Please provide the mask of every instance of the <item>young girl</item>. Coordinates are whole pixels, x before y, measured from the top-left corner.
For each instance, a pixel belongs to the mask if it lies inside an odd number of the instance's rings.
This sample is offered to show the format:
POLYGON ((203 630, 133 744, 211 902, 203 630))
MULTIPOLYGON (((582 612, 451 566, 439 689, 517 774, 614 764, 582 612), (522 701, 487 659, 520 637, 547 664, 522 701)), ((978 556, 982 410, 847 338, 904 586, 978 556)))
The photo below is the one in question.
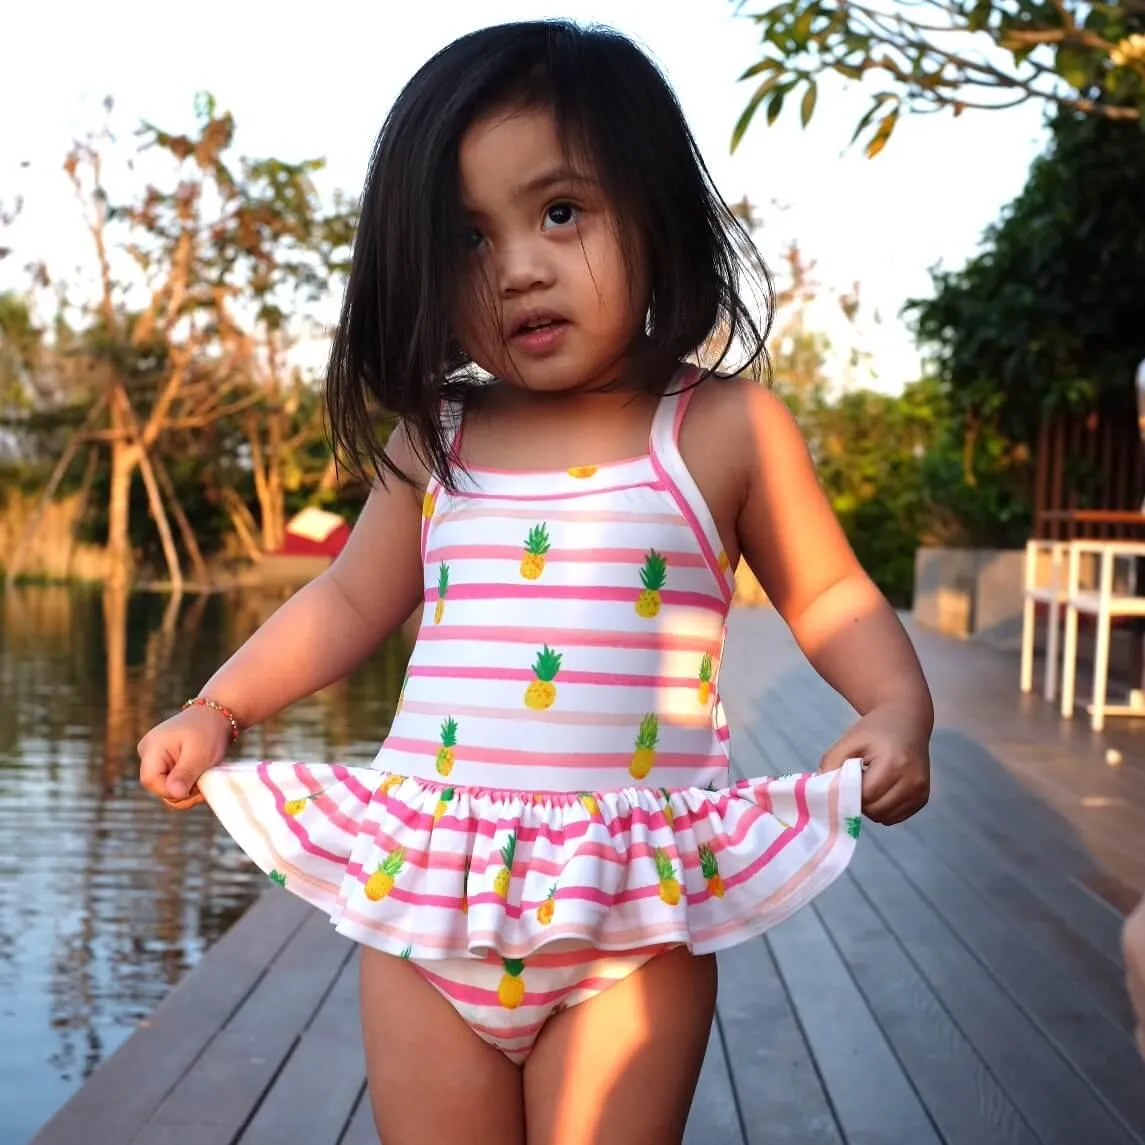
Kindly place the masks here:
POLYGON ((381 132, 365 188, 353 264, 330 363, 328 398, 338 449, 370 470, 374 489, 338 560, 269 619, 180 712, 140 741, 142 784, 177 807, 205 799, 246 852, 277 882, 328 912, 338 930, 361 944, 361 1008, 373 1113, 385 1145, 660 1145, 680 1141, 712 1022, 716 979, 713 952, 758 935, 798 910, 845 870, 862 815, 890 824, 915 812, 927 799, 931 701, 912 648, 894 613, 855 561, 819 488, 806 449, 782 404, 754 381, 684 364, 713 339, 743 350, 748 368, 764 360, 763 335, 740 294, 743 281, 770 285, 744 234, 718 198, 670 89, 649 60, 619 34, 542 21, 494 28, 463 37, 430 60, 404 89, 381 132), (863 715, 808 774, 734 781, 719 685, 725 625, 739 559, 746 559, 816 669, 863 715), (349 672, 422 604, 425 610, 392 726, 372 765, 220 762, 237 733, 349 672), (398 422, 384 447, 375 428, 382 413, 398 422))

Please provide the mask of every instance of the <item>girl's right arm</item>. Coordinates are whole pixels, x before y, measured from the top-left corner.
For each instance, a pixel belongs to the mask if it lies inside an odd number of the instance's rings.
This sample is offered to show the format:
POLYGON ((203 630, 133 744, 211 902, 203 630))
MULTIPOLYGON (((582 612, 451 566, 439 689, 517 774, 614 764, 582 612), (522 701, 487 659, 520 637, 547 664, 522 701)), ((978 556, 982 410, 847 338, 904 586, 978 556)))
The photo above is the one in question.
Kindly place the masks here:
MULTIPOLYGON (((402 470, 417 477, 417 489, 395 479, 374 487, 345 547, 329 568, 292 596, 226 661, 203 687, 200 694, 231 710, 241 727, 257 724, 296 701, 346 676, 417 608, 424 592, 420 551, 421 497, 428 477, 400 428, 391 438, 387 453, 402 470)), ((152 729, 139 743, 141 784, 152 793, 173 802, 197 798, 192 791, 199 776, 224 757, 230 738, 231 726, 217 711, 193 706, 152 729)))

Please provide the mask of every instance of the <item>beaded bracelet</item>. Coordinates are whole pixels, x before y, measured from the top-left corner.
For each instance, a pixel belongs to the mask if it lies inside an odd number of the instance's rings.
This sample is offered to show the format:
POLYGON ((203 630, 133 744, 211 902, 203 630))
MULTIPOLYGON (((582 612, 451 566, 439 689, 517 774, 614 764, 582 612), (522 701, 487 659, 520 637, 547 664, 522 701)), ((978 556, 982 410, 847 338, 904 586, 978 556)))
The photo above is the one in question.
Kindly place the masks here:
POLYGON ((240 727, 233 713, 226 707, 208 697, 196 696, 184 702, 181 709, 185 710, 193 706, 203 706, 217 712, 229 721, 231 727, 231 744, 235 743, 240 738, 240 727))

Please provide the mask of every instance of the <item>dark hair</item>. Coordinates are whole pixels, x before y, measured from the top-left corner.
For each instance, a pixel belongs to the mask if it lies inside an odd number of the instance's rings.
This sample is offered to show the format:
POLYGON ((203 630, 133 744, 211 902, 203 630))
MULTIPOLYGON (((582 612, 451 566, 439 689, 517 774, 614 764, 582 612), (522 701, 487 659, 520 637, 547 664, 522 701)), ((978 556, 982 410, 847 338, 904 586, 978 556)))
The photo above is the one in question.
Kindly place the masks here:
POLYGON ((625 261, 630 270, 643 257, 650 289, 646 329, 638 335, 629 359, 636 385, 662 394, 679 364, 714 334, 727 341, 714 368, 720 368, 732 343, 742 347, 744 357, 737 370, 759 376, 774 303, 771 277, 749 237, 717 192, 674 94, 651 60, 627 38, 612 30, 548 20, 501 25, 465 35, 434 55, 407 83, 384 122, 370 161, 346 292, 330 355, 326 395, 336 451, 360 474, 384 480, 387 472, 410 481, 384 454, 378 420, 389 415, 403 420, 417 455, 451 485, 448 433, 442 419, 442 400, 463 398, 482 379, 451 331, 450 316, 461 278, 465 229, 459 189, 458 151, 464 132, 477 117, 505 103, 552 109, 563 146, 592 168, 616 214, 625 261), (762 329, 741 297, 741 278, 746 270, 758 289, 764 317, 762 329))

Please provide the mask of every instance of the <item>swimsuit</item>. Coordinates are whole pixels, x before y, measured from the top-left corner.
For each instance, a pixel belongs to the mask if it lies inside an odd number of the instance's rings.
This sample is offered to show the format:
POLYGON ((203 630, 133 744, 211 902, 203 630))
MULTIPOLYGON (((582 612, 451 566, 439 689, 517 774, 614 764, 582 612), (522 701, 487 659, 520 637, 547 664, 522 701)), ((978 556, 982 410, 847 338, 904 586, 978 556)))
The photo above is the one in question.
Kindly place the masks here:
POLYGON ((201 791, 227 830, 272 879, 328 913, 340 934, 413 962, 483 1038, 520 1062, 553 1009, 587 999, 668 947, 711 953, 760 934, 800 909, 846 869, 860 824, 860 762, 852 759, 835 772, 730 780, 730 733, 719 697, 719 670, 734 579, 712 518, 678 450, 679 430, 692 392, 661 399, 645 457, 556 471, 458 470, 453 494, 435 476, 425 492, 421 544, 425 575, 423 616, 392 726, 371 766, 256 761, 219 764, 200 779, 201 791))

